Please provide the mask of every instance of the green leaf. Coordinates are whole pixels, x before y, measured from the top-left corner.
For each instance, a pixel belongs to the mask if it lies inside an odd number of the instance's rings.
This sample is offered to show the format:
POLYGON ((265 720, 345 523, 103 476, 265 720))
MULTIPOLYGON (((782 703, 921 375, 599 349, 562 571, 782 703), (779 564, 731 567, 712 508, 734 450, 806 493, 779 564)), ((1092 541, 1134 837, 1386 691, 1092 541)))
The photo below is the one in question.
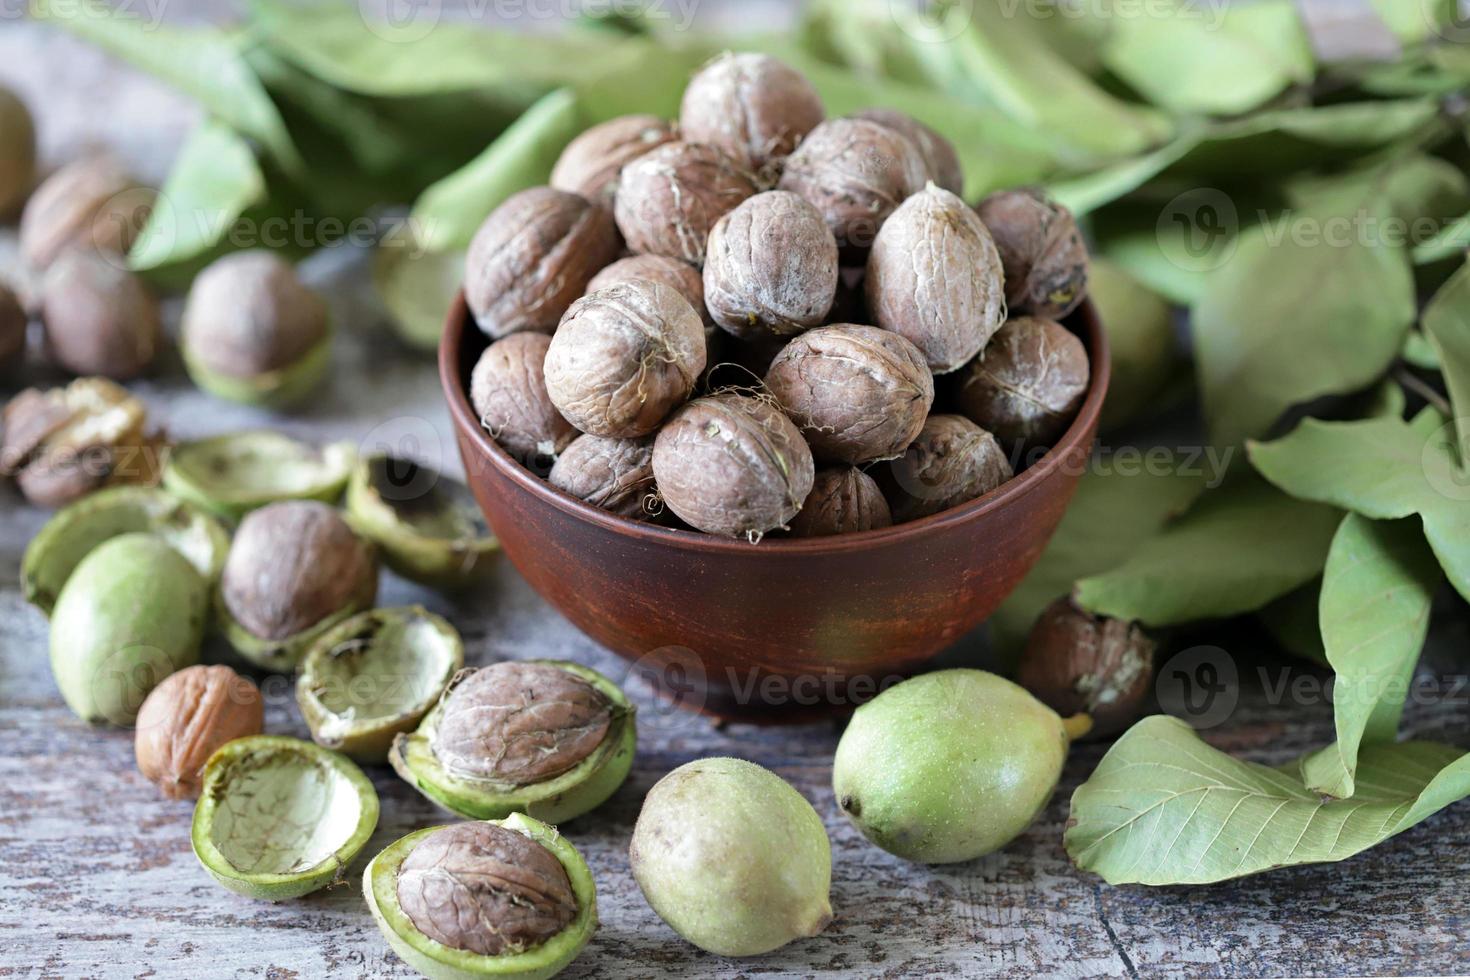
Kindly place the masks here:
POLYGON ((216 248, 246 210, 263 202, 267 194, 265 179, 248 143, 229 127, 213 120, 205 120, 194 130, 183 145, 148 220, 129 253, 129 264, 136 271, 150 271, 198 258, 216 248))
POLYGON ((413 348, 432 351, 438 345, 449 310, 463 279, 465 256, 462 251, 442 252, 426 252, 417 242, 410 222, 387 234, 374 252, 372 272, 375 289, 391 314, 398 335, 413 348))
POLYGON ((1432 236, 1414 246, 1412 253, 1412 259, 1416 265, 1428 265, 1464 254, 1470 247, 1470 213, 1456 219, 1442 228, 1432 236))
POLYGON ((1366 746, 1359 757, 1357 793, 1352 800, 1326 800, 1283 771, 1233 758, 1207 745, 1182 720, 1156 715, 1137 724, 1114 745, 1088 781, 1074 793, 1065 845, 1077 867, 1100 875, 1111 884, 1139 883, 1149 885, 1208 884, 1289 866, 1342 861, 1401 833, 1470 793, 1470 758, 1454 747, 1424 741, 1366 746))
POLYGON ((1249 444, 1249 455, 1257 470, 1274 484, 1298 498, 1330 504, 1376 520, 1395 520, 1418 514, 1423 523, 1425 535, 1456 591, 1470 599, 1470 478, 1455 459, 1452 428, 1433 409, 1427 409, 1409 423, 1390 416, 1351 422, 1325 422, 1307 418, 1290 434, 1273 442, 1249 444))
POLYGON ((1422 314, 1422 327, 1437 356, 1453 407, 1460 463, 1470 465, 1470 264, 1463 266, 1439 289, 1422 314))
POLYGON ((1194 311, 1197 365, 1205 413, 1215 442, 1229 446, 1266 432, 1287 408, 1322 396, 1343 393, 1367 386, 1392 364, 1414 319, 1416 307, 1413 279, 1404 248, 1374 241, 1364 217, 1380 225, 1392 212, 1382 196, 1352 211, 1310 210, 1243 232, 1235 255, 1212 276, 1194 311))
POLYGON ((199 101, 210 114, 236 130, 263 143, 280 166, 295 174, 305 169, 276 108, 242 56, 246 40, 213 28, 182 28, 151 24, 89 0, 73 3, 37 0, 32 12, 152 74, 199 101))
POLYGON ((1421 330, 1415 329, 1407 333, 1400 357, 1407 363, 1422 370, 1439 371, 1441 367, 1439 354, 1421 330))
POLYGON ((1304 760, 1302 771, 1308 789, 1342 799, 1353 797, 1360 748, 1366 743, 1395 741, 1411 679, 1427 632, 1432 596, 1442 576, 1418 526, 1406 521, 1375 522, 1351 513, 1345 517, 1334 538, 1325 567, 1320 602, 1321 633, 1328 661, 1337 674, 1333 694, 1337 743, 1304 760))
POLYGON ((993 647, 1007 655, 1016 654, 1040 611, 1053 600, 1071 592, 1078 578, 1116 567, 1165 526, 1166 522, 1185 510, 1203 487, 1208 461, 1162 450, 1097 459, 1080 481, 1076 493, 1053 537, 1032 570, 989 620, 993 647))
POLYGON ((1148 541, 1118 568, 1080 580, 1075 591, 1079 603, 1090 611, 1157 627, 1254 611, 1316 577, 1322 569, 1338 515, 1329 508, 1293 499, 1245 472, 1201 496, 1187 514, 1148 541))
POLYGON ((1090 264, 1087 292, 1108 332, 1111 371, 1109 387, 1100 422, 1102 431, 1111 431, 1143 415, 1156 413, 1166 405, 1159 396, 1169 381, 1183 374, 1170 304, 1109 259, 1095 255, 1090 264))
POLYGON ((1215 8, 1187 0, 1172 0, 1152 7, 1148 16, 1118 17, 1102 51, 1106 66, 1152 102, 1175 112, 1235 115, 1255 109, 1292 85, 1311 81, 1316 64, 1298 14, 1289 0, 1271 0, 1228 8, 1215 8))
POLYGON ((1079 215, 1083 216, 1140 188, 1183 158, 1201 144, 1204 134, 1199 128, 1186 128, 1172 141, 1141 156, 1106 166, 1086 174, 1057 181, 1049 186, 1050 195, 1079 215))

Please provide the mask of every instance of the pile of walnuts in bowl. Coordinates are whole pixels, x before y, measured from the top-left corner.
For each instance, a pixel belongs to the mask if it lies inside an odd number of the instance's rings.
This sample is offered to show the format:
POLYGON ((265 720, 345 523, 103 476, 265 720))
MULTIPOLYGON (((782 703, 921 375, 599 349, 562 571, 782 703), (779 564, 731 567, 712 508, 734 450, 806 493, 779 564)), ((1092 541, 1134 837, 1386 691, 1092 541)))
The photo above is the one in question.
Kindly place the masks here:
POLYGON ((1087 251, 1070 213, 1033 190, 999 191, 972 208, 961 198, 962 174, 956 151, 943 136, 901 112, 882 108, 828 120, 819 95, 801 74, 768 55, 725 54, 698 72, 685 92, 677 125, 652 116, 624 116, 593 127, 568 144, 546 185, 516 193, 486 219, 469 247, 464 288, 472 318, 492 342, 473 369, 469 395, 482 424, 503 449, 564 492, 620 515, 756 541, 770 532, 815 536, 867 530, 923 518, 988 493, 1065 432, 1089 388, 1089 358, 1081 340, 1058 322, 1082 301, 1087 285, 1087 251))

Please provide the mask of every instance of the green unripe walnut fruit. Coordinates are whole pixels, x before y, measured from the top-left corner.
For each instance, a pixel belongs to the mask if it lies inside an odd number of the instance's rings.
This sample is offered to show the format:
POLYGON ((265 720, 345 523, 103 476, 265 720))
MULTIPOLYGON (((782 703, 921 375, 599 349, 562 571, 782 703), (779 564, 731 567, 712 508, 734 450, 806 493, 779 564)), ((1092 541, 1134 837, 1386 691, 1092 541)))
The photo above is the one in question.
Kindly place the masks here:
POLYGON ((831 848, 823 823, 806 799, 779 776, 753 763, 731 758, 711 758, 688 763, 665 776, 648 793, 634 830, 629 852, 633 873, 649 905, 682 937, 702 949, 724 956, 758 955, 821 932, 832 919, 830 904, 831 848))
POLYGON ((71 710, 88 722, 132 725, 146 695, 173 672, 197 662, 208 605, 208 587, 197 569, 161 537, 144 533, 129 533, 110 539, 91 551, 68 577, 55 603, 50 645, 52 670, 58 687, 71 710))
POLYGON ((1089 726, 1085 716, 1067 722, 1016 684, 982 670, 954 669, 922 675, 894 686, 856 711, 840 741, 834 761, 833 786, 838 803, 870 841, 903 859, 932 864, 966 861, 998 850, 1025 830, 1053 796, 1071 740, 1089 726))

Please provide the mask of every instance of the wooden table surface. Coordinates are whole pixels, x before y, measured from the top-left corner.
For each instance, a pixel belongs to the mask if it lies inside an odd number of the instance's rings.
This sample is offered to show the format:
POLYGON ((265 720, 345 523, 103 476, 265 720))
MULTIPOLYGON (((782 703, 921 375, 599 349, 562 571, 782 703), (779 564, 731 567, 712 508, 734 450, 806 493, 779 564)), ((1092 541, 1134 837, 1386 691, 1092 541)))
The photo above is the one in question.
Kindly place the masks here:
MULTIPOLYGON (((1113 888, 1071 866, 1060 844, 1071 791, 1100 760, 1102 746, 1077 747, 1053 803, 1031 829, 1003 852, 964 865, 931 868, 908 865, 867 844, 837 811, 830 788, 830 762, 840 725, 716 728, 702 718, 663 709, 631 678, 627 687, 640 708, 638 755, 631 778, 604 807, 562 828, 587 858, 597 880, 602 927, 567 977, 790 976, 1243 976, 1470 973, 1470 806, 1455 807, 1346 864, 1289 870, 1208 888, 1113 888), (709 755, 736 755, 766 765, 794 783, 824 816, 834 846, 833 923, 823 935, 751 961, 720 960, 683 943, 647 907, 629 873, 626 846, 643 794, 662 774, 685 761, 709 755)), ((250 901, 221 889, 198 866, 189 845, 190 803, 165 801, 134 770, 131 732, 87 727, 66 711, 47 670, 47 622, 19 597, 16 581, 23 548, 48 515, 0 489, 0 922, 0 977, 370 977, 411 975, 378 935, 354 881, 279 906, 250 901)), ((394 344, 366 289, 361 255, 339 252, 313 258, 305 274, 330 297, 340 329, 332 378, 302 413, 283 419, 213 401, 190 388, 175 356, 137 390, 174 436, 191 437, 263 424, 314 438, 349 438, 370 445, 415 437, 425 458, 457 467, 431 363, 394 344)), ((114 144, 149 178, 158 179, 194 111, 160 86, 35 25, 7 23, 0 27, 0 81, 23 92, 39 115, 46 158, 52 165, 92 142, 114 144)), ((453 602, 386 575, 382 603, 425 602, 463 630, 471 664, 511 657, 566 657, 624 679, 622 662, 587 639, 541 602, 504 562, 484 590, 453 602)), ((1331 708, 1326 704, 1276 704, 1246 669, 1240 707, 1207 737, 1222 748, 1265 763, 1283 762, 1331 740, 1331 708)), ((362 859, 410 830, 446 819, 384 767, 371 772, 382 800, 382 820, 362 859)), ((1462 701, 1414 710, 1409 724, 1417 733, 1465 744, 1470 709, 1462 701)), ((306 736, 287 679, 264 682, 268 732, 306 736)), ((976 637, 945 657, 949 663, 976 663, 984 643, 976 637)), ((13 270, 13 236, 0 239, 0 272, 13 270)), ((39 365, 29 365, 26 380, 56 381, 39 365)), ((1231 647, 1244 665, 1254 662, 1248 649, 1231 647)), ((226 657, 216 644, 206 659, 226 657)))

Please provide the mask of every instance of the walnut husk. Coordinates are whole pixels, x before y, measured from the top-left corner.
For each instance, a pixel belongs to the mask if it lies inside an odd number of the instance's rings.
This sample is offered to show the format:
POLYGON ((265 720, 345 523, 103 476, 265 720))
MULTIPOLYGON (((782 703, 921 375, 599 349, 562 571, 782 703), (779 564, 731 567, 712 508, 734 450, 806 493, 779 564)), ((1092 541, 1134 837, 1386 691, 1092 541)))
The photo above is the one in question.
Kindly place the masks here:
POLYGON ((511 455, 537 472, 545 473, 557 456, 578 434, 574 426, 559 413, 547 394, 544 365, 551 338, 543 334, 521 333, 506 337, 492 344, 484 351, 471 374, 471 402, 483 427, 511 455))
POLYGON ((654 514, 655 484, 652 466, 653 437, 634 439, 610 438, 586 434, 575 439, 558 458, 547 478, 552 485, 582 500, 621 516, 637 519, 648 518, 654 514))
POLYGON ((616 192, 622 168, 628 163, 661 145, 678 138, 673 126, 667 121, 651 115, 628 115, 615 118, 591 127, 572 140, 563 151, 552 171, 549 183, 552 188, 579 195, 591 201, 609 204, 616 192))
POLYGON ((261 249, 232 253, 213 262, 197 276, 191 288, 182 318, 181 341, 193 358, 213 372, 234 378, 252 378, 291 367, 323 341, 329 329, 328 310, 322 298, 303 284, 292 265, 278 255, 261 249))
POLYGON ((125 270, 120 263, 88 250, 72 250, 62 255, 44 272, 39 305, 48 359, 71 373, 127 380, 147 372, 164 343, 159 304, 140 278, 125 270))
POLYGON ((140 185, 115 158, 104 154, 81 158, 61 168, 40 184, 30 197, 23 212, 20 227, 20 249, 23 258, 32 269, 43 270, 65 250, 76 247, 87 248, 124 256, 150 216, 157 192, 140 185))
POLYGON ((904 135, 915 145, 924 160, 931 179, 941 187, 957 195, 962 194, 964 181, 962 165, 953 144, 938 132, 911 116, 899 110, 881 107, 875 107, 856 112, 853 117, 869 120, 889 127, 904 135))
POLYGON ((1089 356, 1081 340, 1055 321, 1021 316, 1008 321, 973 362, 962 371, 956 401, 961 412, 982 427, 992 432, 1013 454, 1028 447, 1051 445, 1073 420, 1087 392, 1090 376, 1089 356))
POLYGON ((1012 311, 1059 320, 1074 310, 1086 296, 1088 256, 1084 240, 1070 211, 1036 190, 1022 189, 998 192, 981 201, 976 210, 994 238, 1004 269, 1007 303, 1012 311))
POLYGON ((869 257, 864 285, 868 306, 878 325, 906 337, 922 351, 933 373, 942 374, 958 369, 978 353, 1004 321, 1006 309, 1000 259, 994 242, 976 214, 957 196, 931 183, 924 191, 908 199, 884 225, 869 257))
POLYGON ((464 286, 466 301, 479 328, 494 340, 522 331, 551 333, 571 303, 583 293, 590 278, 615 258, 620 250, 616 228, 607 209, 579 195, 547 187, 534 187, 511 196, 487 217, 475 235, 467 253, 464 286))
POLYGON ((792 340, 774 359, 765 375, 765 385, 789 416, 799 425, 815 456, 825 461, 859 464, 900 456, 921 430, 935 398, 933 379, 918 348, 898 334, 870 326, 843 324, 814 329, 792 340))
POLYGON ((515 787, 544 782, 570 770, 587 758, 603 742, 613 721, 613 705, 593 686, 570 672, 547 664, 507 661, 464 672, 445 696, 431 749, 438 760, 451 771, 515 787))
POLYGON ((993 435, 962 416, 940 413, 929 418, 902 458, 893 461, 883 474, 883 485, 895 523, 903 523, 936 514, 982 496, 1012 478, 1013 470, 1004 452, 993 435))
POLYGON ((787 336, 821 324, 832 307, 838 282, 838 248, 820 213, 801 197, 786 191, 771 191, 751 197, 720 219, 710 233, 703 275, 706 304, 714 321, 733 335, 745 339, 760 335, 787 336))
POLYGON ((377 589, 377 566, 373 548, 353 531, 336 509, 316 501, 283 501, 252 511, 240 522, 221 576, 222 598, 232 617, 254 636, 271 641, 285 640, 302 632, 357 601, 361 605, 369 604, 377 589))
POLYGON ((893 523, 890 508, 877 483, 865 473, 853 467, 836 467, 817 471, 812 489, 798 514, 788 523, 792 537, 814 537, 865 531, 889 526, 893 523))
POLYGON ((256 684, 223 665, 195 665, 172 674, 149 693, 138 713, 135 734, 135 753, 138 770, 169 799, 198 798, 203 766, 218 747, 236 738, 259 734, 263 729, 263 703, 256 684))
POLYGON ((488 822, 469 822, 446 826, 423 838, 404 859, 397 872, 395 890, 399 907, 421 933, 450 948, 485 956, 511 955, 539 946, 565 929, 575 918, 579 909, 568 874, 554 854, 540 843, 515 831, 488 822))
POLYGON ((550 344, 543 364, 547 394, 562 416, 583 432, 610 437, 633 438, 653 432, 672 409, 688 399, 706 363, 703 320, 678 291, 648 280, 632 280, 583 297, 568 310, 550 344))
POLYGON ((631 252, 665 255, 697 265, 703 264, 709 233, 719 219, 757 191, 751 175, 713 146, 677 140, 663 145, 624 167, 615 205, 616 222, 631 252))
POLYGON ((1155 644, 1136 623, 1091 614, 1077 607, 1068 596, 1055 601, 1041 613, 1031 631, 1017 673, 1017 681, 1063 717, 1086 712, 1094 722, 1090 737, 1105 737, 1119 733, 1138 719, 1152 684, 1155 644))
POLYGON ((772 57, 755 53, 725 53, 710 61, 689 83, 682 98, 680 125, 686 139, 715 146, 744 169, 761 176, 766 187, 775 181, 781 161, 790 154, 807 134, 825 119, 825 109, 818 93, 804 75, 772 57))

